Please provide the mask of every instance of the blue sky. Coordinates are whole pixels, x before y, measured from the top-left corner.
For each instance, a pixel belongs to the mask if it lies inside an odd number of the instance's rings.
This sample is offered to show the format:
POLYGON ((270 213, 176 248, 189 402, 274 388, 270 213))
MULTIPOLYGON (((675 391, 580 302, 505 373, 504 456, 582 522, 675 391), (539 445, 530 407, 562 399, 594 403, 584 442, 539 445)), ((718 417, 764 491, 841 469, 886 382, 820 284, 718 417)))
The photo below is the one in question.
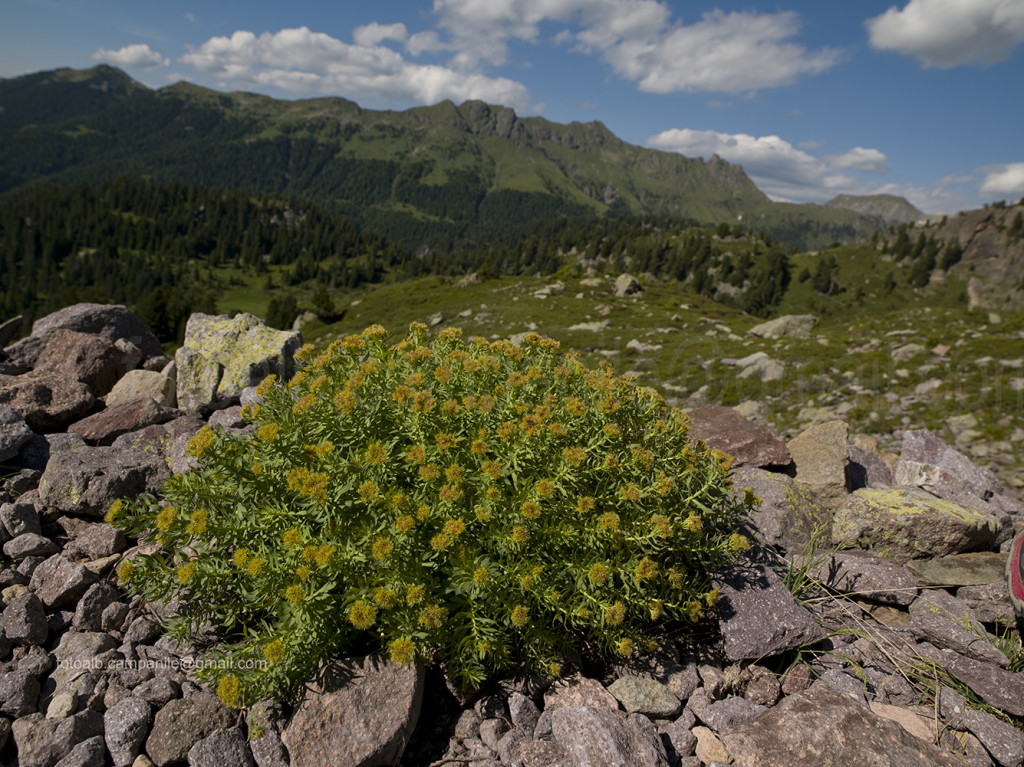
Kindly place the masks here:
POLYGON ((147 0, 4 0, 0 33, 0 78, 66 66, 82 68, 108 61, 155 89, 182 79, 224 90, 249 90, 287 99, 339 94, 370 108, 403 109, 414 105, 479 98, 559 122, 600 120, 625 141, 693 156, 718 155, 742 165, 760 188, 776 199, 823 202, 838 194, 900 193, 927 213, 944 213, 1024 196, 1024 0, 865 0, 834 2, 811 0, 684 2, 665 0, 381 0, 359 3, 333 1, 158 3, 147 0))

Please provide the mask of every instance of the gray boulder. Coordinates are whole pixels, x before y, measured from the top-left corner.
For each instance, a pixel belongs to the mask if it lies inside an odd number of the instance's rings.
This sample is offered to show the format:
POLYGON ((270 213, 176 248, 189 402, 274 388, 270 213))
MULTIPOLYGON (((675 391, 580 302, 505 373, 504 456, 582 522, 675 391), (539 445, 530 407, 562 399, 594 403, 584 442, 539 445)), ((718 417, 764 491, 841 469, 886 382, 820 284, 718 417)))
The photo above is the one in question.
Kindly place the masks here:
POLYGON ((155 716, 152 728, 145 743, 145 751, 158 767, 186 761, 191 747, 219 729, 226 729, 234 725, 236 718, 234 713, 222 705, 216 695, 201 691, 186 698, 169 701, 155 716))
POLYGON ((765 338, 775 339, 787 337, 805 339, 810 337, 811 331, 818 320, 814 315, 786 315, 760 324, 747 331, 750 335, 765 338))
POLYGON ((70 717, 58 719, 47 719, 39 712, 15 720, 12 725, 12 734, 18 750, 18 763, 23 767, 53 767, 62 759, 69 755, 78 744, 101 735, 103 731, 103 717, 95 711, 87 710, 70 717))
POLYGON ((391 765, 399 761, 419 717, 424 685, 424 668, 420 664, 401 666, 376 655, 359 660, 329 663, 306 687, 303 697, 283 734, 283 741, 290 755, 292 767, 357 767, 370 764, 391 765))
POLYGON ((552 737, 569 755, 572 764, 594 767, 669 767, 668 755, 655 727, 647 718, 637 714, 626 716, 610 709, 572 706, 557 708, 551 715, 552 737))
POLYGON ((188 320, 184 343, 176 353, 178 406, 184 410, 214 409, 231 404, 237 399, 244 388, 255 385, 271 373, 286 381, 294 367, 293 354, 302 344, 301 333, 274 330, 252 314, 242 313, 232 318, 222 315, 193 314, 188 320))
POLYGON ((155 492, 170 474, 166 464, 156 457, 138 451, 102 446, 60 452, 52 455, 42 476, 38 488, 41 500, 47 505, 62 512, 98 517, 103 517, 113 500, 134 497, 145 492, 155 492))
POLYGON ((848 495, 848 484, 846 470, 849 463, 849 450, 848 425, 841 421, 831 421, 810 427, 789 442, 788 446, 796 468, 795 478, 800 483, 812 490, 828 508, 836 508, 848 495))
POLYGON ((106 406, 110 407, 142 397, 149 397, 163 407, 172 408, 176 406, 175 380, 156 371, 141 370, 130 370, 121 377, 106 396, 106 406))
POLYGON ((21 450, 33 437, 34 433, 29 427, 21 413, 6 405, 0 403, 0 463, 16 456, 21 450))
POLYGON ((30 592, 14 600, 4 609, 0 623, 0 632, 12 643, 23 645, 41 645, 46 641, 48 634, 48 626, 44 607, 42 602, 36 594, 30 592))
POLYGON ((162 350, 159 341, 149 328, 132 312, 122 305, 109 305, 82 303, 67 307, 45 316, 34 322, 30 336, 8 349, 18 361, 32 366, 51 334, 59 328, 102 337, 112 342, 122 339, 131 342, 147 357, 160 355, 162 350))
POLYGON ((21 414, 29 427, 36 432, 45 432, 58 430, 86 414, 95 402, 95 398, 84 384, 57 374, 42 372, 34 372, 16 376, 0 375, 0 402, 21 414))
POLYGON ((967 505, 975 504, 980 501, 995 502, 1006 491, 992 471, 977 466, 957 450, 945 444, 929 430, 910 430, 904 434, 899 459, 894 468, 894 478, 897 485, 917 486, 939 497, 967 505))
POLYGON ((238 727, 232 727, 225 730, 218 730, 193 745, 188 754, 188 762, 191 767, 223 767, 228 764, 234 767, 256 767, 245 737, 238 727))
POLYGON ((623 273, 618 276, 613 285, 613 294, 617 297, 623 297, 636 294, 641 292, 642 288, 638 280, 628 273, 623 273))
POLYGON ((54 554, 36 567, 31 577, 30 588, 48 609, 55 609, 72 607, 95 580, 95 575, 80 564, 75 563, 60 554, 54 554))

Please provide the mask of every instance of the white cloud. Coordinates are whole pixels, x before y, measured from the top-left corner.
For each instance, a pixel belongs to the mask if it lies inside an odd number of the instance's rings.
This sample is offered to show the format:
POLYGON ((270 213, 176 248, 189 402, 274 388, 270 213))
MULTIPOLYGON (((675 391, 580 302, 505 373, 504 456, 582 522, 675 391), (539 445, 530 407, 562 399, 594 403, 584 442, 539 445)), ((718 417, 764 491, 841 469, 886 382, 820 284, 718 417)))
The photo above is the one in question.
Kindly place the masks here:
POLYGON ((877 150, 858 147, 843 153, 819 158, 797 148, 777 135, 757 137, 746 134, 734 134, 686 129, 671 129, 649 138, 646 144, 660 149, 679 152, 687 156, 710 158, 714 153, 730 162, 741 164, 748 175, 764 192, 774 199, 823 202, 840 193, 864 194, 864 182, 858 177, 847 174, 844 170, 884 173, 889 168, 884 154, 877 150))
POLYGON ((891 7, 885 13, 866 22, 871 45, 877 49, 893 51, 916 58, 926 66, 945 68, 966 64, 990 65, 1009 58, 1017 45, 1024 41, 1024 3, 1019 0, 910 0, 904 8, 891 7))
POLYGON ((689 26, 673 18, 670 6, 657 0, 434 0, 434 10, 439 16, 439 26, 450 34, 452 47, 458 51, 450 64, 460 68, 473 68, 483 61, 496 65, 507 62, 509 40, 538 42, 543 22, 573 25, 562 29, 552 39, 559 44, 572 44, 575 51, 601 54, 619 76, 637 82, 641 90, 658 93, 681 91, 721 91, 734 93, 791 84, 801 77, 820 73, 835 65, 842 54, 829 48, 814 52, 791 40, 800 30, 800 16, 791 12, 772 13, 711 11, 689 26))
POLYGON ((405 29, 401 25, 381 26, 368 25, 355 31, 356 44, 348 44, 326 34, 314 32, 304 27, 257 35, 241 29, 229 37, 213 37, 183 56, 181 61, 237 87, 272 86, 295 93, 320 93, 337 94, 375 105, 406 101, 421 104, 431 104, 446 99, 460 102, 469 99, 481 99, 510 106, 522 112, 531 110, 529 92, 523 84, 506 78, 494 78, 435 65, 417 65, 406 61, 400 53, 378 43, 385 39, 399 39, 405 29))
POLYGON ((856 147, 846 152, 834 155, 826 159, 831 167, 877 173, 885 173, 889 171, 889 166, 885 155, 878 150, 868 148, 856 147))
POLYGON ((980 195, 987 199, 1006 199, 1014 202, 1024 196, 1024 163, 1011 163, 1006 165, 988 170, 979 188, 980 195))
POLYGON ((374 22, 370 24, 358 27, 353 32, 353 38, 357 46, 366 47, 375 46, 386 40, 391 40, 402 42, 406 40, 408 36, 407 30, 404 24, 400 23, 385 25, 374 22))
POLYGON ((132 44, 116 50, 99 49, 90 56, 95 60, 106 61, 124 67, 148 70, 169 66, 171 60, 154 51, 146 44, 132 44))

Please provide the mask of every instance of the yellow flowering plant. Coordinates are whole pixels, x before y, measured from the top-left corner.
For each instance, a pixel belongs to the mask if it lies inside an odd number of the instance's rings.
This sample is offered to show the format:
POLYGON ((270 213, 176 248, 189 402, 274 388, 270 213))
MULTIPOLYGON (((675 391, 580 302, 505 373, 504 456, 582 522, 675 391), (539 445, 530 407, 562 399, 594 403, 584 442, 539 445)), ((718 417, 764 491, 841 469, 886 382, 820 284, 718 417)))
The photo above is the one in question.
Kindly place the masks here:
POLYGON ((440 657, 454 682, 470 685, 514 665, 544 674, 589 647, 620 656, 646 646, 661 622, 698 620, 716 599, 707 574, 732 560, 748 543, 734 530, 749 504, 732 500, 727 466, 719 455, 688 439, 686 415, 665 405, 660 396, 605 368, 590 371, 554 342, 531 334, 521 343, 468 339, 449 328, 430 340, 425 326, 414 323, 407 337, 393 343, 378 325, 303 356, 304 366, 291 382, 268 381, 259 387, 260 403, 244 410, 253 430, 245 436, 204 429, 188 445, 199 466, 166 482, 159 496, 118 505, 111 522, 136 537, 157 540, 160 550, 118 570, 119 578, 148 599, 181 605, 167 628, 174 637, 191 641, 211 630, 217 640, 202 671, 232 705, 246 705, 260 697, 290 697, 324 660, 340 652, 382 650, 401 663, 440 657))

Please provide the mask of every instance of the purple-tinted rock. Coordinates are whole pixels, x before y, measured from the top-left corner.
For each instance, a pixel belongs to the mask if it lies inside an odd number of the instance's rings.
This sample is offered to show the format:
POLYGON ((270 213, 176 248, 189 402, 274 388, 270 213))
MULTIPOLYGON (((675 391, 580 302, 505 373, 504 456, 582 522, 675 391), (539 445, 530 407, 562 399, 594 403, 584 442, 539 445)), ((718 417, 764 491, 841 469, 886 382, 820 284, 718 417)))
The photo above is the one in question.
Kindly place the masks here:
POLYGON ((112 342, 99 336, 81 333, 60 328, 50 335, 42 352, 37 359, 33 369, 36 374, 47 373, 83 383, 94 397, 101 397, 108 393, 117 381, 129 368, 123 352, 112 342))
POLYGON ((986 712, 977 710, 967 710, 962 714, 960 725, 976 736, 1001 767, 1020 767, 1024 762, 1024 734, 1011 725, 986 712))
POLYGON ((904 606, 910 605, 917 596, 918 579, 914 573, 881 557, 859 550, 837 551, 820 565, 814 576, 823 583, 840 592, 883 603, 904 606))
POLYGON ((718 701, 712 702, 703 712, 701 716, 702 721, 711 729, 720 732, 730 726, 755 719, 769 709, 765 706, 753 703, 741 697, 734 696, 718 701))
POLYGON ((127 541, 123 532, 105 523, 89 523, 81 522, 72 533, 72 540, 65 546, 64 553, 68 558, 76 559, 81 558, 89 560, 101 559, 124 551, 127 546, 127 541))
POLYGON ((734 466, 764 467, 769 466, 788 466, 792 461, 789 450, 778 434, 769 428, 749 420, 731 408, 718 405, 707 405, 686 412, 690 419, 689 437, 701 440, 711 449, 717 449, 734 457, 734 466))
POLYGON ((981 622, 1008 625, 1013 624, 1014 614, 1013 607, 1005 582, 999 582, 982 585, 961 587, 956 592, 956 597, 968 605, 981 622))
POLYGON ((962 762, 951 754, 916 738, 895 722, 874 713, 840 693, 823 688, 816 688, 787 698, 755 720, 729 727, 720 735, 736 767, 819 767, 826 764, 849 765, 889 764, 904 767, 956 767, 962 762), (879 755, 884 755, 885 762, 878 762, 879 755))
POLYGON ((58 329, 64 329, 101 337, 113 342, 122 339, 129 341, 141 350, 145 357, 160 355, 162 350, 160 342, 148 327, 132 312, 122 305, 108 305, 85 303, 80 303, 57 311, 45 316, 34 322, 29 340, 46 342, 51 334, 58 329))
POLYGON ((95 575, 81 565, 70 561, 61 554, 55 554, 44 561, 33 572, 30 583, 30 587, 48 609, 56 609, 73 606, 95 580, 95 575))
POLYGON ((72 625, 76 630, 86 632, 97 632, 102 630, 102 619, 103 613, 110 604, 120 599, 121 595, 117 587, 108 581, 104 580, 91 585, 79 601, 76 608, 72 625))
POLYGON ((315 680, 306 686, 304 695, 283 735, 283 742, 290 753, 292 767, 355 767, 366 764, 394 764, 400 759, 418 719, 423 696, 424 670, 421 664, 402 666, 373 655, 358 661, 330 663, 315 680))
POLYGON ((778 547, 787 552, 798 552, 807 546, 814 528, 830 524, 831 515, 815 494, 788 476, 756 468, 744 467, 733 472, 733 485, 735 494, 740 498, 747 487, 761 500, 751 514, 750 521, 754 536, 765 546, 778 547))
POLYGON ((111 445, 119 435, 137 431, 149 426, 166 422, 175 418, 179 412, 161 406, 149 397, 143 397, 110 406, 99 412, 68 426, 68 432, 78 434, 88 443, 98 445, 111 445))
POLYGON ((961 453, 944 443, 930 431, 921 429, 904 432, 899 461, 894 468, 894 477, 897 484, 918 486, 936 496, 968 505, 977 500, 986 501, 1004 493, 1004 488, 991 471, 977 466, 961 453))
POLYGON ((188 698, 171 700, 156 714, 150 734, 146 740, 145 751, 158 767, 165 767, 176 762, 185 761, 192 746, 218 729, 226 729, 234 724, 236 718, 233 712, 223 706, 214 694, 202 692, 188 698))
POLYGON ((53 767, 93 767, 104 764, 106 751, 104 739, 102 736, 94 736, 75 745, 69 753, 53 767))
POLYGON ((0 506, 0 523, 8 534, 12 538, 28 533, 41 534, 41 526, 38 514, 33 505, 25 503, 5 503, 0 506))
POLYGON ((1014 716, 1024 716, 1024 675, 1001 668, 997 665, 962 656, 952 651, 945 651, 938 662, 947 669, 954 678, 968 686, 986 702, 1014 716))
POLYGON ((748 559, 743 559, 713 577, 713 582, 719 589, 720 628, 724 637, 726 656, 732 661, 767 658, 816 641, 824 637, 825 631, 815 620, 811 613, 797 603, 779 576, 769 569, 748 559))
POLYGON ((8 406, 22 415, 28 426, 35 432, 46 432, 58 430, 86 414, 95 402, 95 397, 83 383, 51 373, 33 372, 18 376, 0 375, 0 403, 8 406))
POLYGON ((852 444, 849 449, 850 464, 846 467, 850 490, 855 490, 867 487, 888 487, 893 485, 892 471, 879 454, 873 451, 864 449, 852 444))

